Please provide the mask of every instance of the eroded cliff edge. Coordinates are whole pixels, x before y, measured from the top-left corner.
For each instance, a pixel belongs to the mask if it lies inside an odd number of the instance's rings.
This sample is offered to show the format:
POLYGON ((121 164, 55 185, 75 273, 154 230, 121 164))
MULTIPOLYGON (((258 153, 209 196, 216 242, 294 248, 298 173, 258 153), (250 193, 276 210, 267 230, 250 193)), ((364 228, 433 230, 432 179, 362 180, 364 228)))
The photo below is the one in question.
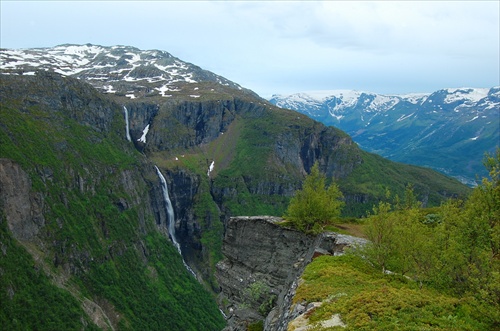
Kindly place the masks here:
POLYGON ((255 216, 253 217, 231 217, 227 223, 223 244, 223 254, 225 258, 217 264, 216 276, 221 288, 219 303, 227 318, 228 324, 226 331, 247 330, 248 325, 264 320, 264 330, 286 330, 289 322, 295 316, 290 311, 291 302, 299 279, 305 268, 315 256, 326 254, 336 255, 342 254, 345 247, 364 243, 364 239, 333 233, 326 233, 314 236, 281 226, 282 218, 266 216, 255 216))

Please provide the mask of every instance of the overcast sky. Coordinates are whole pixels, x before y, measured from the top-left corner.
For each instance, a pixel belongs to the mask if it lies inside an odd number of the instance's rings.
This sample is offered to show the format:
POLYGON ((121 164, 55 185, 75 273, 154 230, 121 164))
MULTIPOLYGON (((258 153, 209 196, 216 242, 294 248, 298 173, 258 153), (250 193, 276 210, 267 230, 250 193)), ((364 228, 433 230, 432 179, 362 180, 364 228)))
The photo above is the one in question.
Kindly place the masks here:
POLYGON ((157 49, 167 51, 177 57, 223 76, 266 97, 279 93, 285 94, 313 90, 352 89, 390 94, 417 92, 430 92, 447 87, 490 87, 500 85, 500 1, 306 1, 111 1, 23 1, 1 0, 1 26, 0 47, 5 48, 49 47, 64 43, 133 46, 143 49, 157 49))

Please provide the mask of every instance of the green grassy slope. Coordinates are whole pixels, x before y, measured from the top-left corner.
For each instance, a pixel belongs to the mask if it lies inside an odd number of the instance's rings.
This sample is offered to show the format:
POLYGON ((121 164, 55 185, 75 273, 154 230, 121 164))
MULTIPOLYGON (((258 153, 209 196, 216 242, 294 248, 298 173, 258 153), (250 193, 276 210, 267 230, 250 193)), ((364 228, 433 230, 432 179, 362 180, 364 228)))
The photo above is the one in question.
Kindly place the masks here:
POLYGON ((323 256, 314 260, 306 269, 303 275, 304 282, 299 287, 293 302, 324 302, 321 306, 309 314, 309 323, 313 326, 311 330, 467 330, 491 330, 492 321, 485 317, 484 311, 490 309, 472 297, 461 298, 435 290, 427 288, 420 289, 416 283, 403 277, 392 275, 385 275, 358 257, 352 256, 343 256, 337 257, 323 256), (327 320, 338 313, 346 327, 339 327, 327 328, 321 326, 321 321, 327 320))

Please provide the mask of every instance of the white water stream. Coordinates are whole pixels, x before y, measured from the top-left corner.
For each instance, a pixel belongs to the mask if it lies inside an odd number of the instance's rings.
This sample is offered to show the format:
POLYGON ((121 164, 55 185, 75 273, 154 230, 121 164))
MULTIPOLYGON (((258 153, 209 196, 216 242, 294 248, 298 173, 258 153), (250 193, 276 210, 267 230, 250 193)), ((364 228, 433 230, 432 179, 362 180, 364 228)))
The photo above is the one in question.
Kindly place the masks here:
POLYGON ((181 247, 176 238, 175 229, 175 217, 173 207, 169 196, 167 184, 165 178, 157 166, 155 166, 158 176, 161 182, 164 199, 168 220, 168 229, 172 243, 176 248, 181 256, 184 265, 187 270, 196 278, 196 274, 194 272, 187 264, 184 259, 182 255, 181 247))
MULTIPOLYGON (((168 229, 172 242, 177 249, 182 259, 184 265, 187 270, 197 279, 195 272, 188 266, 183 257, 180 245, 177 241, 175 234, 175 219, 173 207, 169 196, 167 184, 165 178, 157 166, 155 166, 158 176, 160 179, 164 196, 165 206, 167 212, 168 220, 168 229)), ((219 307, 219 310, 223 317, 227 320, 227 316, 219 307)))
POLYGON ((129 122, 128 111, 126 107, 124 106, 123 106, 125 118, 126 126, 126 137, 128 141, 131 141, 131 139, 129 127, 129 122))

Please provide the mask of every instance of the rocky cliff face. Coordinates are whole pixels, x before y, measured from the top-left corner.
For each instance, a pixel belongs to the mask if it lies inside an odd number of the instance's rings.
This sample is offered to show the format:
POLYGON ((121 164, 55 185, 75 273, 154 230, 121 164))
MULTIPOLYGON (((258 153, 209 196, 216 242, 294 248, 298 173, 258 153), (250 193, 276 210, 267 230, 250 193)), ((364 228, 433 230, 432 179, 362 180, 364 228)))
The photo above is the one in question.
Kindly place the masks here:
MULTIPOLYGON (((2 104, 0 111, 0 213, 2 262, 15 258, 5 244, 13 236, 31 256, 37 269, 51 279, 53 285, 67 292, 66 300, 73 300, 88 317, 82 317, 82 329, 90 321, 103 329, 117 329, 126 324, 130 328, 135 328, 152 316, 155 320, 171 321, 172 325, 166 328, 177 329, 176 323, 188 323, 191 330, 198 329, 195 325, 204 313, 211 330, 221 329, 222 320, 214 303, 194 278, 188 275, 176 250, 169 244, 168 219, 160 181, 152 163, 137 151, 125 137, 122 107, 98 93, 85 83, 51 74, 27 77, 1 76, 0 97, 2 104), (152 302, 170 305, 164 298, 184 306, 190 297, 196 297, 201 314, 184 320, 176 316, 174 306, 152 313, 152 302), (163 265, 169 265, 178 276, 166 275, 163 265), (175 287, 189 291, 175 298, 175 287), (164 285, 152 292, 147 292, 160 283, 164 285)), ((13 271, 2 265, 2 294, 6 285, 10 296, 8 307, 15 307, 22 285, 11 285, 7 279, 13 271)), ((49 301, 47 306, 59 310, 58 302, 49 301)), ((23 270, 18 270, 19 279, 24 279, 23 270)), ((37 293, 24 294, 33 297, 37 293)), ((27 307, 35 311, 39 307, 27 307)), ((151 117, 156 109, 151 108, 151 117)))
MULTIPOLYGON (((166 172, 176 216, 176 228, 186 261, 206 279, 212 272, 209 261, 212 248, 207 247, 205 234, 218 228, 211 236, 222 235, 221 226, 230 216, 242 214, 253 214, 254 204, 250 199, 241 205, 244 209, 236 210, 232 205, 242 197, 242 191, 263 200, 268 196, 282 196, 274 205, 274 213, 281 214, 286 206, 286 202, 300 186, 302 176, 308 172, 316 159, 329 176, 346 177, 361 160, 351 139, 336 129, 315 124, 304 116, 293 120, 299 123, 286 124, 284 119, 290 115, 244 93, 233 95, 219 92, 190 100, 183 98, 173 98, 158 104, 147 100, 126 103, 129 118, 130 134, 136 147, 148 156, 171 160, 166 172), (248 143, 246 139, 250 139, 251 148, 266 149, 265 154, 259 156, 247 149, 243 151, 256 158, 247 162, 248 167, 252 161, 256 166, 244 171, 232 164, 241 157, 239 145, 248 143), (262 121, 266 127, 268 120, 276 125, 263 135, 265 142, 259 137, 266 128, 261 126, 262 121), (189 169, 183 168, 185 152, 191 160, 196 158, 195 165, 190 161, 189 169), (212 211, 195 212, 195 209, 206 208, 206 199, 211 200, 212 211), (211 161, 215 162, 215 172, 208 177, 206 173, 211 161), (263 172, 257 170, 270 160, 274 165, 263 172), (143 143, 138 141, 149 124, 148 131, 143 143), (298 125, 305 119, 307 126, 298 125), (234 172, 229 176, 225 176, 225 171, 234 172)), ((199 88, 196 93, 203 93, 199 88)))
POLYGON ((16 239, 23 241, 33 240, 45 223, 43 212, 44 203, 43 194, 32 192, 31 181, 27 173, 16 163, 8 159, 0 159, 0 210, 2 210, 7 220, 8 227, 16 239))
POLYGON ((265 108, 254 103, 243 100, 236 97, 221 95, 217 97, 199 101, 182 99, 162 103, 158 112, 154 118, 148 121, 152 124, 151 131, 148 135, 148 142, 146 146, 146 152, 185 150, 212 142, 222 134, 227 131, 229 125, 235 120, 236 114, 250 114, 257 117, 265 108))
POLYGON ((228 326, 225 330, 246 330, 248 325, 265 320, 265 330, 286 330, 289 321, 295 317, 290 311, 291 303, 298 280, 307 264, 317 255, 330 254, 341 254, 346 246, 364 243, 362 239, 332 233, 313 236, 280 226, 283 220, 275 217, 256 216, 254 217, 232 217, 227 223, 223 246, 223 252, 225 259, 217 264, 217 278, 221 287, 219 301, 228 318, 228 326))
POLYGON ((113 119, 113 112, 112 108, 117 107, 111 101, 98 92, 90 85, 49 72, 40 71, 36 76, 29 76, 19 77, 8 75, 2 75, 2 83, 0 86, 0 94, 3 100, 17 100, 19 108, 29 112, 30 107, 42 107, 51 115, 57 116, 57 113, 64 109, 66 115, 82 124, 87 126, 98 132, 110 132, 113 119))
MULTIPOLYGON (((104 330, 116 328, 120 321, 113 305, 102 298, 89 297, 80 292, 84 290, 71 285, 70 278, 82 276, 92 271, 94 260, 108 261, 126 253, 123 246, 114 241, 103 247, 106 252, 105 256, 96 255, 95 250, 69 238, 61 238, 57 230, 52 229, 54 225, 52 214, 55 207, 51 198, 47 203, 47 193, 35 190, 29 174, 17 163, 9 159, 0 159, 0 209, 14 238, 18 240, 33 257, 37 265, 53 278, 55 285, 69 292, 81 302, 81 307, 91 321, 104 330)), ((157 191, 156 183, 145 183, 137 172, 126 170, 116 174, 116 189, 122 189, 130 195, 126 198, 118 198, 112 202, 122 214, 137 209, 137 232, 143 234, 150 232, 156 223, 156 230, 168 238, 167 221, 161 193, 157 191)), ((65 204, 69 204, 68 200, 74 199, 73 189, 82 194, 92 194, 103 184, 98 181, 85 185, 83 177, 75 173, 74 186, 66 186, 65 191, 61 196, 65 204)), ((100 223, 100 230, 105 238, 109 236, 110 220, 102 219, 100 223)), ((57 218, 56 223, 61 232, 68 233, 70 225, 64 218, 57 218)), ((134 243, 136 251, 146 258, 143 244, 139 241, 134 243)), ((46 173, 51 173, 52 169, 46 168, 46 173)))
MULTIPOLYGON (((365 162, 365 156, 348 135, 333 127, 327 127, 304 116, 274 107, 251 95, 222 88, 213 91, 212 85, 185 85, 183 95, 175 95, 168 99, 146 98, 135 101, 116 99, 125 104, 129 114, 130 133, 137 148, 147 156, 164 164, 176 215, 176 228, 186 261, 205 279, 211 277, 216 258, 220 253, 220 244, 215 244, 215 237, 223 235, 221 227, 231 216, 264 214, 281 215, 287 206, 288 200, 300 186, 304 175, 308 173, 314 162, 319 161, 320 169, 329 177, 356 183, 357 179, 350 179, 351 174, 365 162), (211 162, 215 163, 214 172, 207 173, 211 162), (149 126, 143 142, 137 141, 149 126), (196 99, 191 93, 196 93, 196 99)), ((362 215, 377 198, 373 193, 377 190, 359 190, 355 185, 349 184, 349 191, 345 192, 346 202, 360 206, 355 212, 362 215)), ((382 185, 400 185, 397 189, 390 188, 396 194, 401 193, 408 181, 397 183, 398 179, 382 185)), ((429 189, 417 193, 425 201, 429 189)), ((419 181, 423 178, 419 173, 413 180, 419 181)), ((380 194, 385 194, 385 189, 380 189, 380 194)), ((381 163, 380 168, 388 168, 381 163)), ((379 173, 383 171, 368 169, 379 173)))

